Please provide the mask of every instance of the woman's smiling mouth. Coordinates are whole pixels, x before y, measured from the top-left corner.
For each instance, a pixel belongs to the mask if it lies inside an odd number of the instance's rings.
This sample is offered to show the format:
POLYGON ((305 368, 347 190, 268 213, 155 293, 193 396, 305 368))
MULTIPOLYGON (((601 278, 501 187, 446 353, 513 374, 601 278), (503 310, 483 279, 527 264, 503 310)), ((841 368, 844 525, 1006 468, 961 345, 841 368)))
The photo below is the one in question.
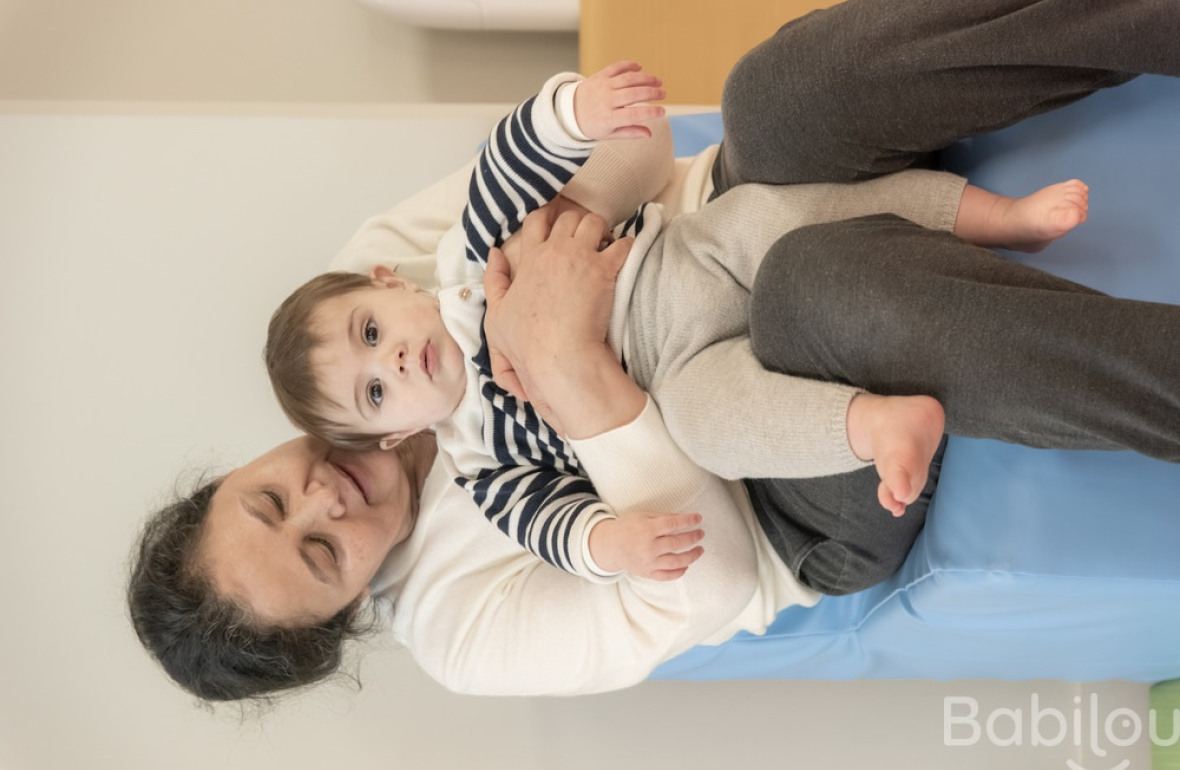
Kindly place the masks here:
POLYGON ((353 470, 342 464, 336 461, 330 461, 330 465, 342 475, 356 490, 367 505, 371 505, 369 494, 362 482, 360 475, 353 470))

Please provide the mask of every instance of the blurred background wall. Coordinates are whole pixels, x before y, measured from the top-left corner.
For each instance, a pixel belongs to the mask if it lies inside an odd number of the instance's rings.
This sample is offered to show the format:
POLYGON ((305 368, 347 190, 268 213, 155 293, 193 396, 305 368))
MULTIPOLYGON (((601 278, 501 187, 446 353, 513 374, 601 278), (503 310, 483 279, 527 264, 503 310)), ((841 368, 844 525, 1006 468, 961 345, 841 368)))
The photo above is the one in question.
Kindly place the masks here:
POLYGON ((430 30, 401 24, 392 17, 352 0, 0 0, 0 100, 275 102, 514 102, 553 72, 578 69, 575 33, 531 33, 430 30))

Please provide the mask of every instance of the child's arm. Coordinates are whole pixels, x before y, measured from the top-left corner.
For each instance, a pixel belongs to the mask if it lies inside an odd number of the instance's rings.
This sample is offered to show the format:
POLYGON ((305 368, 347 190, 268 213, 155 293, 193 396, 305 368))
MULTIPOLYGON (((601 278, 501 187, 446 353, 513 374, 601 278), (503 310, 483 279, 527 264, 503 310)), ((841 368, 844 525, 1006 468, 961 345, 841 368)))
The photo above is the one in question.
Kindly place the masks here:
POLYGON ((460 481, 492 525, 551 566, 598 583, 624 572, 636 577, 663 580, 677 579, 703 552, 694 546, 702 538, 699 515, 628 511, 618 515, 598 498, 589 479, 549 468, 533 466, 501 466, 460 481))
POLYGON ((650 136, 650 130, 643 123, 663 116, 663 107, 642 104, 664 98, 659 79, 642 71, 635 62, 618 62, 578 83, 578 76, 566 73, 549 79, 539 94, 523 103, 495 126, 472 174, 468 192, 468 203, 460 219, 465 235, 468 259, 485 266, 489 248, 500 245, 508 235, 518 229, 527 214, 555 198, 587 158, 596 141, 609 138, 639 138, 650 136))
MULTIPOLYGON (((400 275, 427 289, 439 287, 435 272, 436 256, 445 233, 458 224, 467 200, 467 194, 477 158, 473 158, 461 168, 439 181, 364 222, 331 262, 331 269, 367 273, 376 265, 397 266, 400 275)), ((671 135, 667 120, 661 119, 646 124, 653 133, 650 140, 638 142, 627 139, 609 139, 596 143, 590 157, 563 189, 562 194, 603 217, 610 223, 622 221, 640 205, 662 195, 675 170, 671 135)), ((686 173, 687 164, 678 173, 686 173)))
POLYGON ((598 570, 606 574, 624 572, 634 577, 664 581, 678 579, 704 552, 697 544, 704 536, 699 526, 702 520, 700 514, 671 514, 631 510, 614 517, 602 519, 588 532, 587 545, 591 559, 598 570))

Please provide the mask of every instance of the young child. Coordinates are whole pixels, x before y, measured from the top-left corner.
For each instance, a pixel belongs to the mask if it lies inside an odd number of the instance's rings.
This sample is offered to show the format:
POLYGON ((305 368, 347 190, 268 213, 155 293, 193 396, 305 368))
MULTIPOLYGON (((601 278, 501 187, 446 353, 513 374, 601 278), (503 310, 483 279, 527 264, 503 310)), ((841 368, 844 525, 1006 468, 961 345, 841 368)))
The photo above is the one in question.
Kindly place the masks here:
MULTIPOLYGON (((695 517, 673 514, 618 517, 598 498, 566 441, 528 403, 518 401, 493 382, 484 333, 482 273, 490 252, 519 228, 526 214, 545 204, 581 209, 558 194, 600 139, 650 136, 645 123, 662 116, 660 81, 625 61, 580 81, 576 75, 557 75, 495 127, 472 175, 462 220, 441 242, 438 255, 439 293, 433 296, 381 266, 368 275, 330 273, 314 278, 287 298, 271 320, 265 354, 269 373, 281 406, 298 427, 339 445, 390 448, 417 431, 433 427, 454 475, 493 524, 548 563, 591 580, 608 580, 621 571, 654 579, 675 579, 700 553, 695 517)), ((633 377, 657 402, 674 438, 695 462, 725 478, 809 477, 851 471, 873 462, 882 478, 881 504, 899 516, 920 492, 943 429, 941 406, 929 397, 882 397, 838 384, 817 382, 765 371, 750 352, 747 323, 748 294, 761 256, 783 233, 806 224, 890 212, 981 244, 1037 250, 1086 219, 1087 187, 1075 179, 1017 199, 997 196, 942 172, 908 171, 856 185, 742 186, 665 226, 659 205, 644 205, 614 230, 613 237, 635 239, 619 279, 609 339, 633 377)))

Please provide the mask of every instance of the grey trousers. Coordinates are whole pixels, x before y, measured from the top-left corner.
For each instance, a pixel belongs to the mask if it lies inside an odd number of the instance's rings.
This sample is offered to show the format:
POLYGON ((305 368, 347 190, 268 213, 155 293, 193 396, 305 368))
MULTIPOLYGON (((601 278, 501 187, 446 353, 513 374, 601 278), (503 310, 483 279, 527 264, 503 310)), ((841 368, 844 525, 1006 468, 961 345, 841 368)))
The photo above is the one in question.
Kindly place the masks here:
MULTIPOLYGON (((929 394, 946 407, 948 433, 997 438, 1038 447, 1128 449, 1180 462, 1180 307, 1113 299, 1079 285, 1009 262, 947 234, 928 231, 894 217, 871 217, 798 230, 781 239, 766 257, 754 287, 750 331, 755 354, 769 370, 848 383, 882 394, 929 394)), ((966 135, 999 128, 1148 72, 1180 76, 1180 6, 1173 0, 970 0, 852 0, 791 22, 740 61, 726 83, 723 105, 725 139, 712 175, 718 195, 743 182, 789 183, 854 181, 929 163, 931 153, 966 135)), ((894 519, 876 503, 877 476, 873 468, 814 480, 753 479, 746 482, 762 527, 777 551, 802 582, 826 594, 851 593, 885 579, 900 565, 920 530, 939 470, 940 451, 922 496, 901 519, 894 519)))
POLYGON ((743 182, 781 184, 855 181, 898 171, 928 160, 930 154, 965 136, 997 129, 1082 98, 1100 88, 1121 84, 1143 72, 1180 76, 1180 7, 1175 0, 852 0, 796 19, 744 56, 727 77, 722 102, 725 137, 713 177, 718 193, 743 182))

